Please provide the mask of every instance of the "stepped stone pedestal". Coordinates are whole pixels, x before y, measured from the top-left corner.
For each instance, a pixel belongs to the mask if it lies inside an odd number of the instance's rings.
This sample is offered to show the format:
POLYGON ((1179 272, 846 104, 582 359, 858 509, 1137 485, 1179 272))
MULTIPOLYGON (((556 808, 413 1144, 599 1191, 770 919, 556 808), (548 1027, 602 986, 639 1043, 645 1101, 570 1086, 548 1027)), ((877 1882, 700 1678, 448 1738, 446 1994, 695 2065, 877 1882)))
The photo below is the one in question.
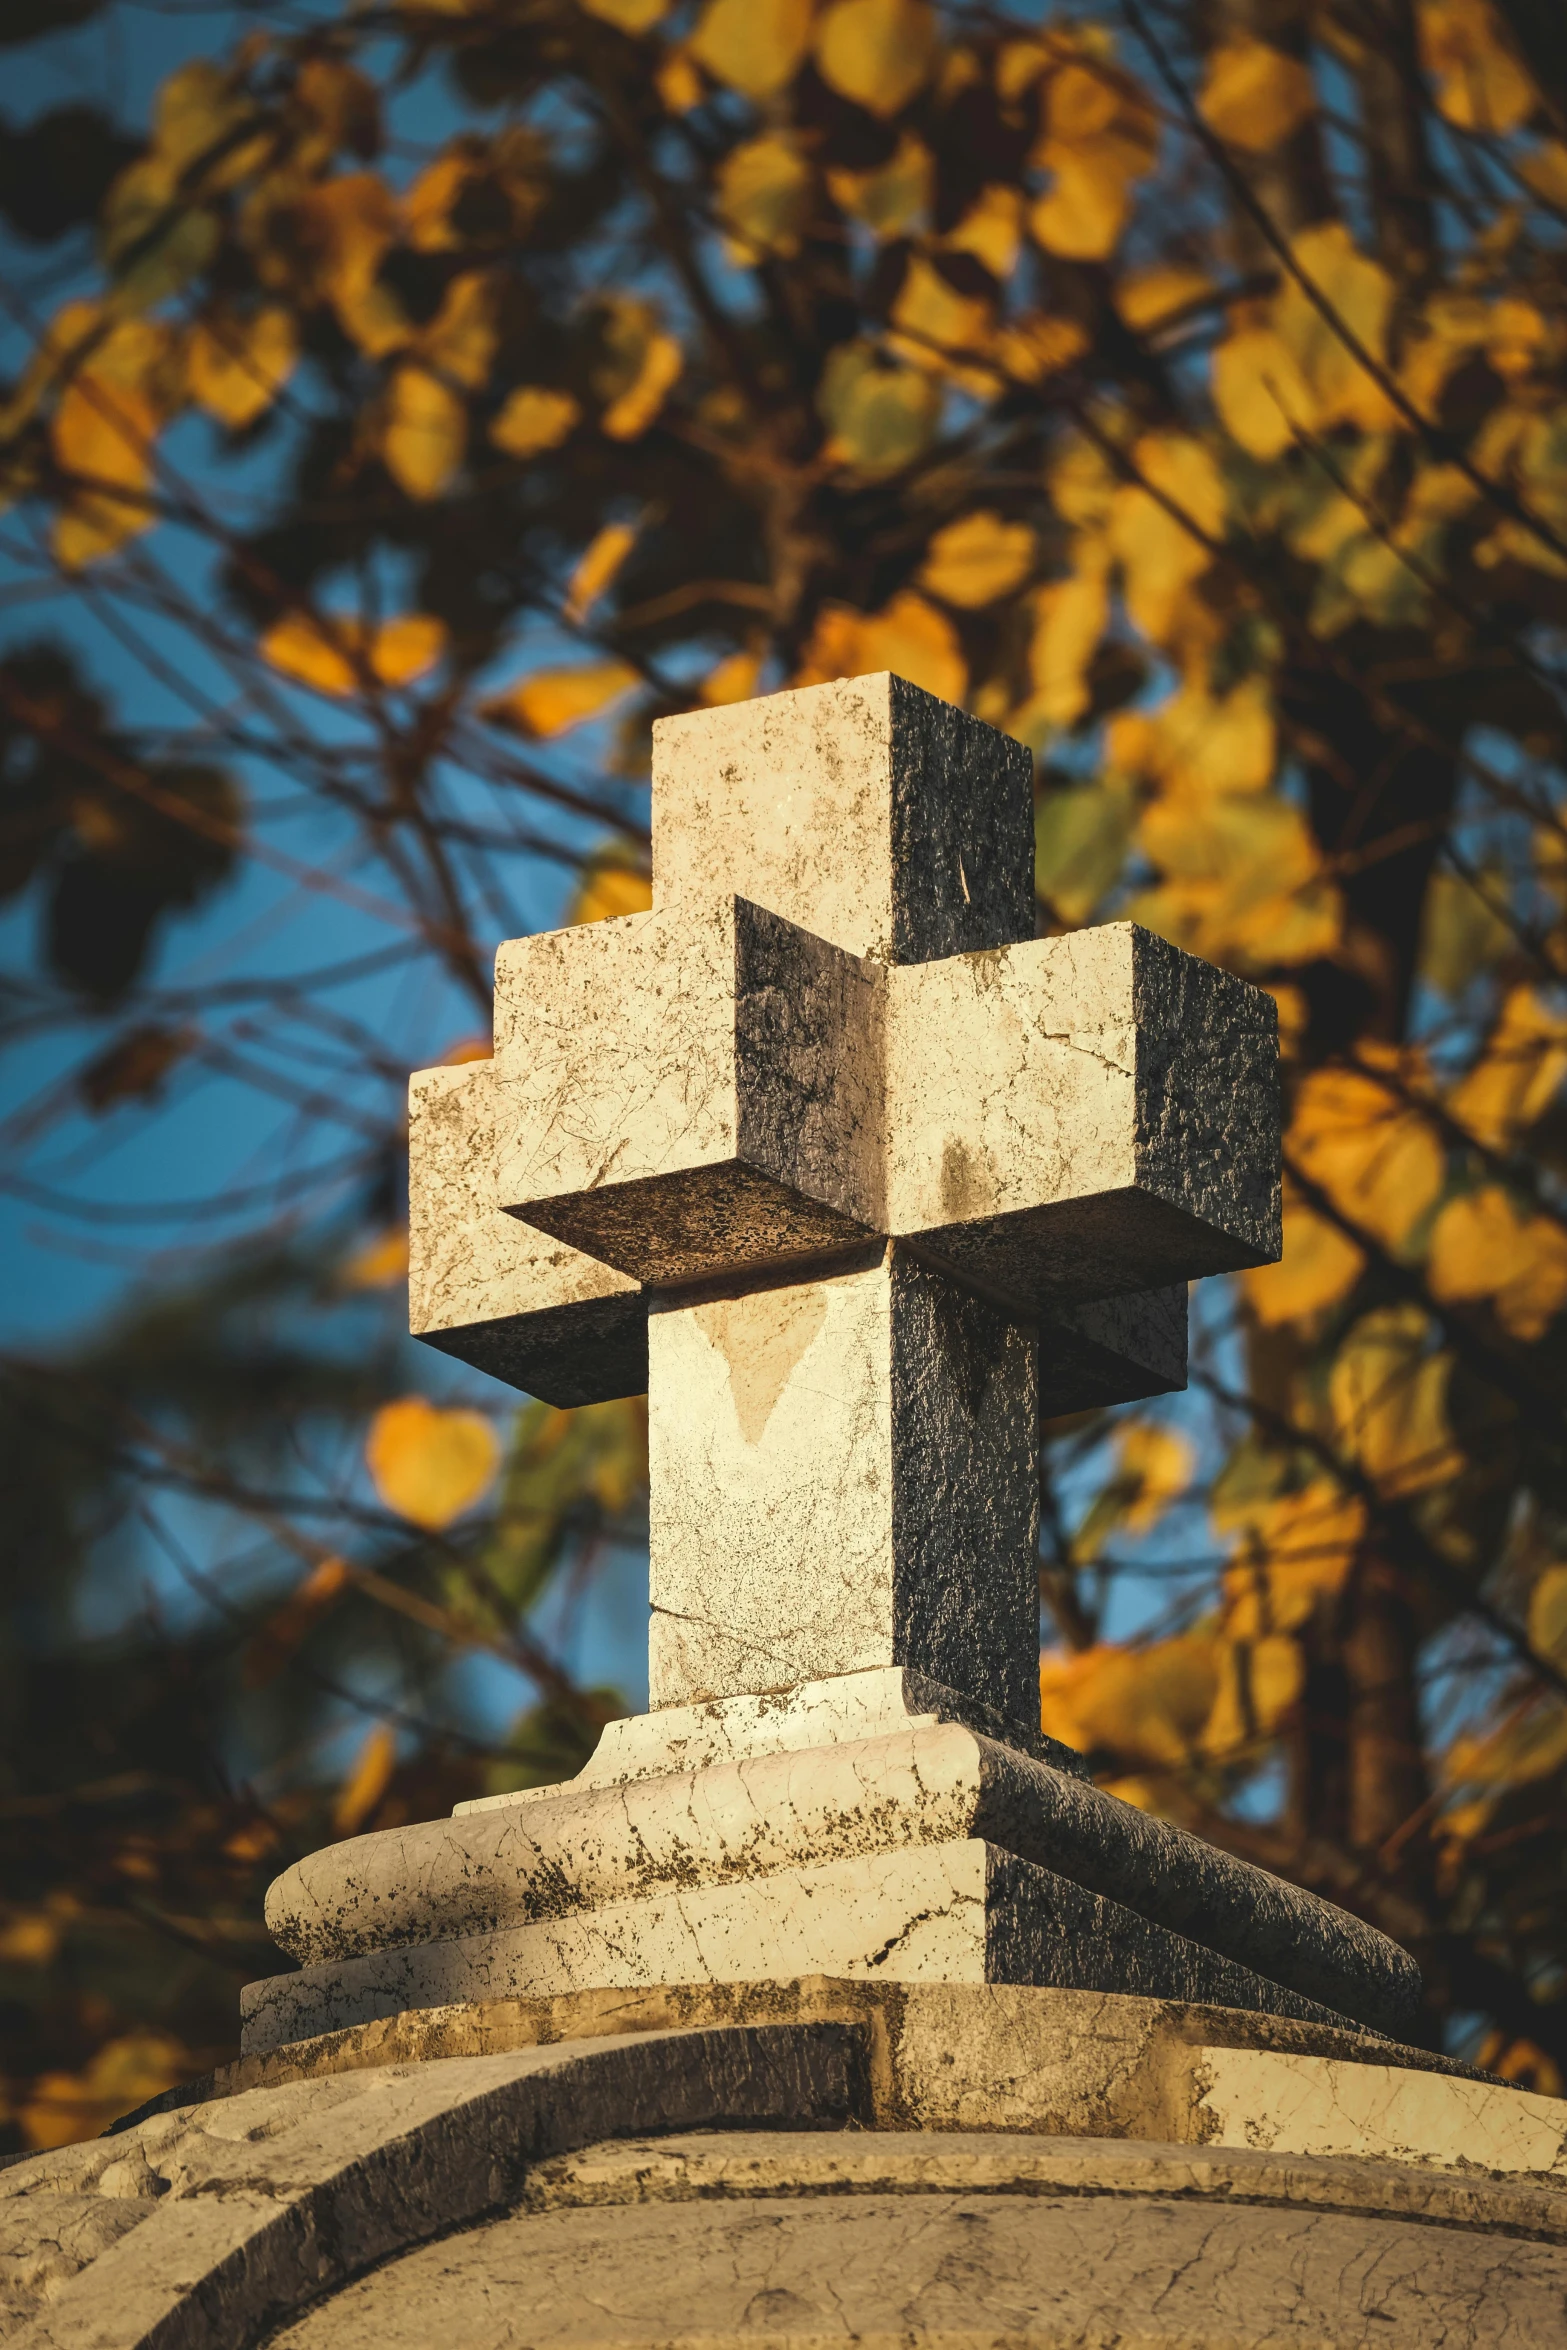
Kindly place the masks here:
POLYGON ((650 1712, 612 1725, 580 1776, 313 1854, 273 1885, 268 1926, 297 1966, 246 1991, 241 2061, 160 2100, 102 2141, 0 2168, 0 2338, 66 2350, 788 2343, 1256 2346, 1558 2344, 1567 2300, 1567 2109, 1414 2048, 1420 1980, 1408 1955, 1359 1920, 1115 1799, 1037 1728, 1037 1449, 1041 1416, 1170 1391, 1185 1381, 1185 1282, 1277 1255, 1279 1140, 1272 999, 1123 923, 1066 940, 1033 937, 1029 760, 1021 748, 896 679, 879 676, 668 721, 655 731, 653 911, 501 949, 494 1059, 411 1081, 412 1327, 433 1344, 562 1405, 647 1390, 651 1473, 650 1712))

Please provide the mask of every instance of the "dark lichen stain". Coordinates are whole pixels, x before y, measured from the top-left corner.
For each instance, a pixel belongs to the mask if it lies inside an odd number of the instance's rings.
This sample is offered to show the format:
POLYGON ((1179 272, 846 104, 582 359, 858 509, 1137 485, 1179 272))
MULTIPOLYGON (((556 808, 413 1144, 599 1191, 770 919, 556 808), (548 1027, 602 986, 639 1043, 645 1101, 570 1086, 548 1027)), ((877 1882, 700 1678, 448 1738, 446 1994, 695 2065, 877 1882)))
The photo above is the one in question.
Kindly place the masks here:
POLYGON ((981 1165, 965 1143, 956 1135, 947 1137, 942 1153, 940 1182, 943 1214, 951 1221, 961 1221, 978 1211, 986 1202, 987 1190, 981 1165))

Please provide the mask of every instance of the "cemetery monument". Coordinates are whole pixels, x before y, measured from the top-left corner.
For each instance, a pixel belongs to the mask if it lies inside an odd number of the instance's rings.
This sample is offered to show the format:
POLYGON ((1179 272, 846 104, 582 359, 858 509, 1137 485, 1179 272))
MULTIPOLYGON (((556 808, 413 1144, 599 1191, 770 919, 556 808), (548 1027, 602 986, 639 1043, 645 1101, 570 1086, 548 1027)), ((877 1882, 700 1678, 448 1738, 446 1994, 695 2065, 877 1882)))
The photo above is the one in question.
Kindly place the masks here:
POLYGON ((504 945, 497 961, 494 1059, 422 1072, 411 1081, 412 1328, 432 1345, 559 1405, 647 1392, 651 1481, 649 1712, 612 1725, 575 1781, 461 1805, 455 1818, 355 1838, 290 1868, 268 1895, 268 1928, 296 1966, 246 1991, 242 2059, 103 2140, 0 2170, 0 2339, 47 2345, 370 2346, 929 2339, 1146 2344, 1556 2342, 1567 2297, 1567 2111, 1417 2048, 1420 1978, 1405 1952, 1356 1918, 1115 1799, 1038 1727, 1037 1451, 1041 1416, 1161 1393, 1185 1383, 1186 1282, 1278 1255, 1280 1141, 1273 1000, 1130 924, 1035 938, 1030 757, 1020 746, 899 679, 879 675, 666 720, 655 730, 652 911, 504 945))

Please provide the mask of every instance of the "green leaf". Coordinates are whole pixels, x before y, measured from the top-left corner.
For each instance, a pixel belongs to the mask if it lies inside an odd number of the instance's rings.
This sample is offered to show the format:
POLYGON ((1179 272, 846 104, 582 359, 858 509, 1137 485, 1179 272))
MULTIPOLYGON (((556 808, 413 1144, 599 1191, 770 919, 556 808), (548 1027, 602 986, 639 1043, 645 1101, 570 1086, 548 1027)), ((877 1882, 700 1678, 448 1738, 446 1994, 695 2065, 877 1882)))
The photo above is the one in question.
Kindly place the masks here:
POLYGON ((1064 921, 1074 924, 1085 922, 1120 874, 1130 844, 1134 814, 1129 794, 1095 785, 1047 791, 1037 803, 1035 815, 1036 892, 1064 921))
POLYGON ((942 396, 938 383, 922 370, 885 363, 869 343, 841 345, 826 361, 817 403, 831 434, 829 454, 871 476, 891 474, 914 462, 929 446, 939 424, 942 396))
POLYGON ((1513 942, 1512 931, 1492 908, 1506 898, 1506 878, 1496 867, 1489 867, 1482 877, 1484 893, 1461 875, 1441 868, 1433 874, 1426 893, 1421 930, 1420 967, 1422 979, 1451 1001, 1456 1001, 1480 972, 1497 964, 1513 942))

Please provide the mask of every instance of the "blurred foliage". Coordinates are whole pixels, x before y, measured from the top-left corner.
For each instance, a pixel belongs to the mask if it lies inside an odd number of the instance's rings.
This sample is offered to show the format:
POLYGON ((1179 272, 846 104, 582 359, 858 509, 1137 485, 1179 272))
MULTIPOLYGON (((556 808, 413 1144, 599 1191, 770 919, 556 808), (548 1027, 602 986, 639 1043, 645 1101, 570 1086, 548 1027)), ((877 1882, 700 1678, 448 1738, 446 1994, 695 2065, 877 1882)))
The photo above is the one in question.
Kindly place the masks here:
MULTIPOLYGON (((1567 1886, 1555 1824, 1567 1795, 1567 1121, 1567 739, 1561 695, 1567 610, 1567 98, 1555 12, 1534 0, 1116 0, 1100 14, 867 0, 404 0, 301 24, 262 12, 231 53, 174 72, 139 140, 77 108, 13 132, 0 206, 20 240, 97 238, 62 294, 13 305, 26 331, 0 421, 12 572, 104 614, 188 702, 185 730, 109 707, 78 659, 34 632, 0 663, 4 887, 41 908, 37 966, 16 978, 7 1040, 66 1035, 78 1059, 5 1130, 17 1169, 63 1119, 156 1114, 213 1081, 262 1089, 343 1147, 266 1194, 253 1227, 73 1356, 13 1364, 5 1434, 21 1494, 8 1588, 6 2051, 17 2140, 46 2138, 227 2042, 234 1981, 269 1964, 256 1923, 263 1879, 309 1842, 575 1766, 616 1699, 578 1687, 538 1624, 636 1526, 646 1441, 639 1411, 522 1412, 501 1449, 482 1399, 421 1398, 389 1335, 402 1267, 399 1079, 413 1061, 489 1048, 336 1009, 337 970, 193 991, 160 981, 171 923, 258 862, 385 930, 385 957, 486 1022, 489 952, 521 916, 518 874, 576 867, 581 919, 645 903, 647 727, 658 713, 888 667, 1008 728, 1037 754, 1039 919, 1049 929, 1127 914, 1274 991, 1287 1051, 1288 1197, 1283 1265, 1206 1293, 1190 1406, 1058 1424, 1042 1445, 1043 1714, 1117 1789, 1357 1908, 1415 1948, 1429 1976, 1428 2033, 1551 2089, 1567 2066, 1567 1886), (466 1729, 453 1659, 503 1655, 534 1695, 499 1752, 466 1729), (257 779, 320 822, 302 860, 257 779), (171 1544, 203 1606, 167 1617, 171 1544)), ((23 42, 62 13, 11 5, 0 40, 23 42)))

